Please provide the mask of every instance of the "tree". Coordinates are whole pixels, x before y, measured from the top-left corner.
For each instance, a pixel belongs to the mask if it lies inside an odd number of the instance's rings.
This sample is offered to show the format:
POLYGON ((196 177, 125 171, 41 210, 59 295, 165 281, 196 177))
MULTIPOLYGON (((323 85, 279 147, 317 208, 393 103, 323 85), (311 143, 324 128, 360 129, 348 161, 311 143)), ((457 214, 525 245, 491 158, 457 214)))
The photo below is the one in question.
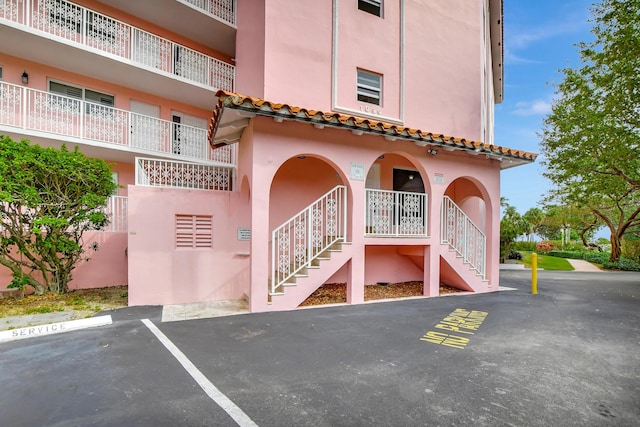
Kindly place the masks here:
POLYGON ((589 208, 579 206, 574 203, 569 205, 547 205, 544 207, 543 216, 539 229, 540 233, 550 240, 559 239, 564 242, 573 238, 570 231, 576 231, 575 238, 579 237, 585 247, 588 247, 593 235, 601 225, 599 218, 595 216, 589 208))
POLYGON ((592 32, 595 36, 592 42, 579 44, 581 67, 563 69, 564 79, 558 86, 551 113, 545 118, 541 138, 541 144, 544 157, 545 175, 556 186, 547 199, 566 205, 574 204, 586 208, 609 228, 612 247, 610 262, 618 261, 621 254, 621 239, 627 229, 640 223, 640 13, 640 0, 604 0, 592 8, 592 32))
POLYGON ((102 160, 87 158, 77 150, 70 152, 64 146, 59 150, 32 145, 27 141, 15 142, 8 137, 0 135, 0 217, 1 221, 0 264, 10 269, 13 276, 13 284, 18 286, 31 285, 39 295, 47 291, 57 293, 66 292, 74 269, 79 261, 86 259, 83 238, 83 232, 101 229, 109 223, 104 209, 107 199, 115 189, 109 166, 102 160))
POLYGON ((521 217, 528 223, 528 229, 526 233, 529 241, 532 241, 533 235, 538 233, 538 229, 544 220, 544 215, 541 209, 537 208, 531 208, 521 217))
POLYGON ((508 204, 504 198, 501 198, 501 204, 505 209, 504 213, 500 222, 500 247, 501 259, 504 259, 509 254, 512 245, 516 238, 526 233, 529 228, 528 224, 517 211, 516 208, 508 204))

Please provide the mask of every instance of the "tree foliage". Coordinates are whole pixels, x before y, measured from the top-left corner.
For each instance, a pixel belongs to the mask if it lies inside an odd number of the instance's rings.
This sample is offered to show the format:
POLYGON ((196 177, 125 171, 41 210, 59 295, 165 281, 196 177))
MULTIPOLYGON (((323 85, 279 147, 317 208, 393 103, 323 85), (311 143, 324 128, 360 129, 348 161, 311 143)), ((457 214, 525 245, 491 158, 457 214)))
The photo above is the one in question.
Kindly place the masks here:
POLYGON ((529 241, 533 241, 533 236, 538 233, 538 229, 542 224, 544 220, 544 214, 541 209, 537 208, 530 208, 526 213, 522 215, 523 220, 527 222, 528 226, 528 230, 526 232, 529 241))
POLYGON ((27 141, 15 142, 8 137, 0 135, 0 216, 1 220, 0 263, 12 271, 14 286, 32 285, 38 294, 48 291, 58 293, 67 291, 72 272, 80 260, 86 259, 82 236, 85 231, 100 230, 109 223, 104 210, 107 199, 116 187, 112 180, 110 168, 104 161, 88 158, 78 151, 69 152, 64 146, 59 150, 32 145, 27 141))
POLYGON ((588 208, 610 230, 612 247, 611 262, 620 258, 620 241, 626 230, 640 221, 640 0, 603 0, 592 7, 593 41, 579 44, 581 67, 563 69, 564 79, 557 87, 556 97, 551 113, 546 117, 541 137, 546 175, 557 187, 547 199, 562 204, 588 208))
POLYGON ((562 234, 568 232, 575 232, 575 238, 579 238, 584 246, 588 246, 594 234, 600 226, 599 218, 588 208, 574 203, 567 205, 545 205, 543 212, 543 220, 538 230, 540 235, 549 240, 572 240, 574 236, 570 234, 562 234))
POLYGON ((517 212, 516 208, 508 204, 503 197, 501 200, 501 205, 505 208, 500 223, 500 253, 501 259, 505 259, 511 250, 513 242, 520 236, 526 233, 529 229, 529 225, 525 219, 517 212))

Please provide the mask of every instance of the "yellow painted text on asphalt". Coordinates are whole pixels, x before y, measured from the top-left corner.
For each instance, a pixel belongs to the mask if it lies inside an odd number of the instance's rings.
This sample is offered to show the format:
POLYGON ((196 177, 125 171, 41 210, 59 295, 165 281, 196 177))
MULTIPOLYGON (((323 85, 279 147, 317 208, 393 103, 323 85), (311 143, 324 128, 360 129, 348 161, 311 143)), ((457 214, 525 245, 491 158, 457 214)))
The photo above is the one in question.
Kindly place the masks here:
POLYGON ((469 310, 458 308, 448 315, 433 328, 439 331, 428 331, 420 339, 420 340, 436 344, 460 349, 464 349, 470 341, 469 337, 475 334, 480 326, 487 317, 488 313, 481 311, 469 310))

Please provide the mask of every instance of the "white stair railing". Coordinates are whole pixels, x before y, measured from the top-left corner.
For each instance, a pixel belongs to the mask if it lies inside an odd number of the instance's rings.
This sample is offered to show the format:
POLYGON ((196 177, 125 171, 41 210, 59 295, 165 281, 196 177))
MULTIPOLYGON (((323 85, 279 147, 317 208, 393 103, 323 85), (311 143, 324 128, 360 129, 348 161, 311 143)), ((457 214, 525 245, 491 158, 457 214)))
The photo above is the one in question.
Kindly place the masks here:
POLYGON ((441 217, 441 244, 448 244, 450 248, 454 250, 462 257, 464 262, 469 264, 483 279, 486 278, 486 236, 480 229, 449 197, 445 196, 443 198, 441 217))
POLYGON ((310 266, 313 260, 336 243, 346 241, 346 186, 336 186, 272 232, 271 247, 271 273, 270 294, 277 294, 281 292, 280 288, 293 276, 301 270, 310 266))
POLYGON ((365 236, 400 237, 427 237, 426 223, 427 219, 427 195, 423 193, 406 192, 372 189, 366 189, 365 218, 365 236))

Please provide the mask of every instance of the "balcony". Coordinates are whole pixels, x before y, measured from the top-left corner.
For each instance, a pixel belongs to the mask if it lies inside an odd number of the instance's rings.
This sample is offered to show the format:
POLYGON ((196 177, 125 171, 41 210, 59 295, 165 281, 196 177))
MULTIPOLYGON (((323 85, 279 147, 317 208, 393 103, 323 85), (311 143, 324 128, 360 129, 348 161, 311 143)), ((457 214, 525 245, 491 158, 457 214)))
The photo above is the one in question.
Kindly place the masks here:
POLYGON ((423 193, 418 193, 394 191, 371 189, 366 189, 366 200, 365 207, 366 211, 365 232, 365 237, 428 237, 427 230, 427 195, 423 193))
POLYGON ((200 10, 234 26, 236 25, 236 0, 177 0, 187 3, 200 10))
POLYGON ((200 164, 144 158, 136 158, 135 169, 135 185, 157 187, 215 191, 234 191, 236 182, 235 167, 215 166, 200 164))
POLYGON ((100 0, 104 3, 130 14, 144 19, 154 24, 221 52, 231 57, 235 57, 235 49, 237 13, 237 0, 107 0, 100 0))
MULTIPOLYGON (((105 148, 110 152, 114 149, 129 153, 153 155, 195 162, 228 164, 235 167, 236 154, 234 145, 224 146, 214 150, 210 148, 207 138, 207 129, 193 127, 73 98, 0 82, 0 132, 9 133, 82 144, 88 146, 105 148)), ((116 155, 102 153, 95 156, 118 160, 116 155)), ((133 156, 129 154, 129 161, 133 161, 133 156)))
MULTIPOLYGON (((211 109, 215 102, 213 95, 218 89, 234 90, 235 66, 99 13, 64 0, 3 0, 0 4, 0 25, 8 26, 3 31, 3 51, 11 55, 104 80, 150 93, 157 93, 160 86, 164 96, 207 109, 211 109)), ((154 4, 148 4, 147 11, 158 7, 154 4)))

